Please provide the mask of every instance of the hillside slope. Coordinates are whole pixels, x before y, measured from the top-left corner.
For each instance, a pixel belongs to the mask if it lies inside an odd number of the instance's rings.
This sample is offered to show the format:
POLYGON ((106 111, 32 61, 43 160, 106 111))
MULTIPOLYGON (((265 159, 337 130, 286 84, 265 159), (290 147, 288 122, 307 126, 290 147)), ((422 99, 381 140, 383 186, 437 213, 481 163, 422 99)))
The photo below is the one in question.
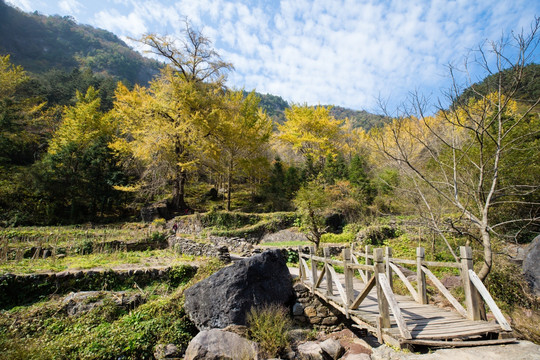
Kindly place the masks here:
POLYGON ((36 12, 32 14, 25 13, 7 5, 4 0, 0 0, 0 54, 10 54, 12 62, 18 65, 22 65, 26 70, 35 73, 42 73, 54 68, 69 71, 74 68, 89 68, 95 73, 101 73, 111 75, 121 80, 126 80, 131 83, 145 84, 158 72, 161 65, 159 62, 144 57, 127 46, 124 42, 111 32, 86 25, 77 24, 72 18, 68 17, 40 15, 36 12))

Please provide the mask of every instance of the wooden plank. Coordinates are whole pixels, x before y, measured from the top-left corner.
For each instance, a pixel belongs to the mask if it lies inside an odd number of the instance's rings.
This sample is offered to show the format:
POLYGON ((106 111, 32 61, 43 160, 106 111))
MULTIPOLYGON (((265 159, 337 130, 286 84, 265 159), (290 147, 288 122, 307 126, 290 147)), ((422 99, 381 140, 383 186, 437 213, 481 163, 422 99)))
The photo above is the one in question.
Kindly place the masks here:
MULTIPOLYGON (((329 296, 333 296, 333 285, 331 273, 326 269, 331 266, 326 261, 324 266, 326 271, 326 295, 329 296)), ((326 246, 323 250, 325 261, 330 260, 330 249, 326 246)))
POLYGON ((391 261, 395 263, 411 265, 417 265, 417 261, 416 260, 404 259, 392 258, 391 261))
POLYGON ((323 268, 320 273, 317 277, 317 280, 315 284, 315 288, 319 287, 320 286, 326 271, 326 267, 323 267, 323 268))
MULTIPOLYGON (((428 261, 424 260, 423 262, 422 260, 422 265, 429 267, 442 267, 457 268, 461 268, 461 264, 460 263, 450 262, 440 262, 428 261)), ((390 260, 395 263, 410 265, 417 265, 417 261, 415 260, 407 259, 391 258, 390 260)))
POLYGON ((342 250, 342 254, 344 261, 344 268, 345 284, 346 300, 345 304, 347 309, 354 299, 354 284, 353 280, 354 276, 354 269, 351 269, 349 265, 351 264, 351 253, 350 248, 346 248, 342 250))
MULTIPOLYGON (((358 271, 364 283, 367 283, 368 281, 367 277, 366 276, 363 271, 358 271)), ((353 253, 352 257, 353 263, 357 265, 361 265, 358 260, 356 256, 353 253)), ((362 269, 357 269, 360 270, 362 269)))
POLYGON ((463 337, 475 335, 479 335, 484 334, 491 331, 484 329, 473 329, 462 331, 449 332, 444 330, 445 329, 441 329, 436 331, 411 331, 415 338, 432 338, 436 339, 456 337, 463 337))
POLYGON ((378 275, 380 284, 383 290, 385 296, 391 309, 398 326, 401 336, 406 339, 410 339, 412 338, 411 334, 407 328, 407 325, 401 313, 401 310, 394 296, 391 288, 387 278, 385 274, 379 274, 378 275))
POLYGON ((391 262, 389 264, 408 289, 410 293, 417 302, 418 300, 418 295, 416 291, 410 282, 403 273, 396 265, 391 262))
POLYGON ((497 321, 500 325, 503 330, 508 331, 512 331, 512 330, 506 319, 487 290, 482 282, 478 277, 475 272, 471 269, 469 269, 469 278, 491 310, 497 321))
POLYGON ((472 254, 472 250, 470 247, 462 246, 460 248, 460 254, 462 267, 461 272, 462 279, 465 296, 465 299, 467 311, 467 317, 471 320, 481 320, 481 311, 480 313, 481 300, 478 292, 470 280, 468 270, 473 268, 472 254))
POLYGON ((374 250, 375 264, 375 271, 377 294, 377 299, 379 306, 379 314, 381 315, 383 327, 386 328, 390 326, 390 321, 388 300, 385 296, 382 288, 380 283, 379 274, 384 274, 383 253, 383 248, 377 248, 374 250))
POLYGON ((340 295, 344 305, 345 303, 346 305, 346 299, 347 299, 345 291, 342 285, 339 280, 334 268, 330 266, 329 265, 328 270, 329 270, 333 281, 340 295))
POLYGON ((421 268, 424 272, 438 289, 447 299, 462 316, 467 317, 467 313, 465 309, 452 295, 446 288, 430 270, 423 266, 421 268))
POLYGON ((441 262, 427 261, 423 261, 422 264, 423 265, 427 267, 438 267, 457 268, 461 268, 461 264, 456 262, 441 262))
POLYGON ((417 247, 417 281, 418 295, 418 299, 419 303, 424 304, 428 304, 427 296, 426 281, 425 276, 421 269, 422 263, 424 260, 425 255, 425 251, 423 247, 417 247))
MULTIPOLYGON (((350 307, 352 309, 356 309, 366 298, 375 285, 376 284, 375 277, 372 277, 366 285, 364 289, 360 293, 353 302, 350 307)), ((373 304, 376 305, 375 301, 373 304)))
POLYGON ((313 284, 313 279, 310 272, 309 267, 306 261, 302 258, 300 258, 301 265, 304 267, 304 271, 303 271, 306 276, 307 274, 307 279, 311 281, 313 284))
POLYGON ((393 292, 393 283, 392 268, 390 265, 390 259, 392 256, 392 248, 388 247, 385 247, 385 264, 386 276, 390 286, 393 292))
POLYGON ((418 345, 430 346, 443 347, 461 347, 484 346, 506 344, 516 342, 516 338, 509 338, 507 339, 479 340, 467 341, 454 341, 432 340, 424 340, 416 339, 403 341, 409 344, 418 345))

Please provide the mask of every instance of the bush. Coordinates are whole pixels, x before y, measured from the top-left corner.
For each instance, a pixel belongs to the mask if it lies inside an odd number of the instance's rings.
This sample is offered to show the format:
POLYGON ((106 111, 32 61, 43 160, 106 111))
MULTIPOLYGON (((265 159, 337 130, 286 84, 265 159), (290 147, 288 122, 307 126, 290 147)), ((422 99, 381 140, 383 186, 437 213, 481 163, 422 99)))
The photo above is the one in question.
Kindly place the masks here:
POLYGON ((291 321, 288 315, 287 309, 278 305, 273 304, 264 306, 260 308, 252 308, 248 314, 247 319, 249 330, 249 337, 259 344, 262 354, 266 358, 271 358, 275 357, 289 345, 289 332, 291 325, 291 321))
POLYGON ((321 240, 322 243, 350 243, 354 241, 356 235, 352 233, 348 233, 344 232, 345 233, 339 234, 327 233, 322 235, 321 240))

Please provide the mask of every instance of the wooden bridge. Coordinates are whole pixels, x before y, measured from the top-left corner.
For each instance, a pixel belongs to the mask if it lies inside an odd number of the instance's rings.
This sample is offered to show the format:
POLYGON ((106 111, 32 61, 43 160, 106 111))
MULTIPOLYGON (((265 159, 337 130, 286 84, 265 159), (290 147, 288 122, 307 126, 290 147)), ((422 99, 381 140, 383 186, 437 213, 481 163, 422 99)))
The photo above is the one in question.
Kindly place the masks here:
POLYGON ((371 255, 370 247, 366 246, 365 251, 360 252, 343 249, 343 262, 330 258, 328 248, 324 248, 324 257, 315 256, 313 246, 308 254, 304 254, 299 247, 299 260, 300 280, 316 295, 340 311, 360 327, 376 334, 380 342, 384 341, 394 346, 405 347, 420 345, 443 347, 472 346, 499 344, 513 342, 512 329, 495 303, 485 287, 473 270, 472 251, 469 247, 460 247, 461 262, 442 262, 424 261, 424 248, 417 248, 417 260, 393 258, 391 248, 376 248, 371 255), (465 298, 465 307, 461 305, 429 269, 435 267, 456 268, 460 270, 465 298), (432 286, 442 293, 453 307, 453 311, 444 309, 428 303, 426 276, 432 286), (416 289, 403 273, 397 264, 411 265, 416 267, 417 284, 416 289), (393 290, 394 276, 398 277, 405 285, 411 296, 396 295, 393 290), (485 315, 482 298, 488 306, 496 320, 488 322, 482 319, 485 315), (343 274, 337 273, 335 267, 343 268, 343 274))

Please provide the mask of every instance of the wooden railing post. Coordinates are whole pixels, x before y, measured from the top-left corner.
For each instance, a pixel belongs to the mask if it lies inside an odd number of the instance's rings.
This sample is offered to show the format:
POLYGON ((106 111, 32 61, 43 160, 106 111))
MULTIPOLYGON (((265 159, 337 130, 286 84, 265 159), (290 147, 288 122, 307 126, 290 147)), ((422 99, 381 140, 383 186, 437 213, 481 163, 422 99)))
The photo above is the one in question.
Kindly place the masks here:
MULTIPOLYGON (((365 248, 365 264, 367 265, 371 265, 372 263, 371 258, 370 260, 368 256, 371 255, 371 247, 370 245, 366 245, 365 248)), ((368 282, 372 275, 371 272, 366 270, 366 272, 365 273, 367 282, 368 282)))
POLYGON ((379 280, 378 274, 384 274, 385 270, 383 260, 384 260, 382 248, 375 248, 374 251, 375 273, 377 292, 377 297, 379 309, 379 313, 381 318, 381 328, 389 328, 390 326, 389 305, 379 280))
POLYGON ((390 287, 393 292, 393 280, 392 269, 390 265, 390 260, 392 256, 392 248, 388 247, 385 247, 385 258, 386 274, 390 287))
POLYGON ((467 317, 471 320, 481 320, 481 310, 480 312, 481 300, 479 294, 477 290, 470 280, 469 275, 469 270, 473 270, 472 249, 467 246, 460 247, 461 266, 461 274, 465 296, 466 307, 467 313, 467 317))
POLYGON ((418 300, 420 304, 427 304, 428 302, 427 298, 426 285, 426 278, 424 273, 422 270, 422 263, 424 260, 425 255, 425 251, 423 247, 417 247, 417 282, 418 300))
POLYGON ((347 308, 354 300, 354 291, 353 286, 354 270, 348 266, 352 263, 351 252, 350 248, 345 248, 342 253, 343 253, 344 268, 345 282, 346 304, 347 308))
POLYGON ((330 257, 330 250, 328 247, 324 247, 326 248, 323 248, 324 257, 326 261, 325 262, 326 271, 325 274, 327 282, 327 288, 326 292, 327 296, 333 296, 333 281, 331 273, 331 271, 327 268, 333 265, 329 264, 328 265, 328 260, 330 257))
POLYGON ((312 284, 312 288, 313 294, 315 291, 315 286, 317 282, 317 268, 315 260, 314 261, 313 257, 315 254, 315 250, 314 246, 311 246, 310 249, 310 256, 311 264, 312 278, 313 282, 312 284))
POLYGON ((308 275, 304 273, 304 271, 301 258, 302 252, 302 247, 300 246, 298 246, 298 257, 299 277, 301 282, 303 283, 307 276, 308 275))

